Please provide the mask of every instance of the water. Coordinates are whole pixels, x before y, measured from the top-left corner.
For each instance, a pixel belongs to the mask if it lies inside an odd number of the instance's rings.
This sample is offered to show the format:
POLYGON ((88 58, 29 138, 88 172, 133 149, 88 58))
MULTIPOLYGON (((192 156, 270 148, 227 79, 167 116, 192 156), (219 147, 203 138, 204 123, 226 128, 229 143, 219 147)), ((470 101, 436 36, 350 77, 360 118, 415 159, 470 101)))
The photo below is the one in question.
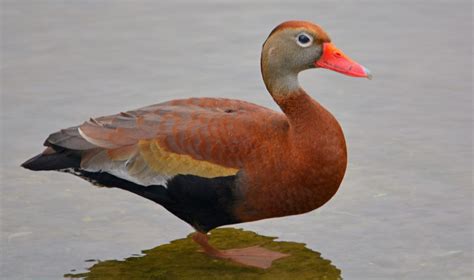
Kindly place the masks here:
POLYGON ((176 2, 172 4, 134 1, 2 1, 2 92, 1 269, 1 279, 60 279, 72 269, 80 271, 91 265, 86 259, 120 259, 187 235, 191 228, 152 202, 119 190, 93 188, 86 182, 68 175, 49 172, 32 172, 18 168, 21 162, 40 151, 42 142, 50 132, 79 123, 90 117, 114 113, 170 99, 194 96, 217 96, 243 99, 277 109, 264 88, 259 71, 260 46, 274 25, 289 19, 306 19, 322 24, 338 47, 371 70, 375 77, 372 81, 348 78, 333 72, 319 70, 307 71, 300 76, 302 85, 337 117, 345 131, 349 152, 349 167, 341 189, 329 203, 319 210, 303 215, 242 224, 243 228, 290 241, 303 242, 340 268, 345 279, 469 279, 473 274, 472 143, 472 5, 470 1, 344 1, 239 2, 176 2))

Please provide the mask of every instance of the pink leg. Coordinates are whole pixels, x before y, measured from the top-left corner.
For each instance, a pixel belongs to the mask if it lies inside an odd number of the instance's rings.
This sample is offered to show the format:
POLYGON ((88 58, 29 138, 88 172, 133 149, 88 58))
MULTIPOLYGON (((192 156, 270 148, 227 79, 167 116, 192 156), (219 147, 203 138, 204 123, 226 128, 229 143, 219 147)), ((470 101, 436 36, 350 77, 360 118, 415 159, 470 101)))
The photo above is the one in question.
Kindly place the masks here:
POLYGON ((272 251, 259 246, 255 246, 251 247, 235 249, 223 250, 219 250, 211 246, 208 242, 208 235, 198 232, 197 232, 192 235, 193 240, 200 245, 206 255, 216 258, 228 260, 244 265, 251 266, 264 269, 271 267, 273 261, 282 258, 290 255, 272 251))
POLYGON ((223 256, 222 252, 215 248, 211 246, 208 242, 208 235, 203 233, 197 232, 196 232, 192 235, 192 239, 201 246, 201 247, 206 254, 213 257, 222 258, 223 256))

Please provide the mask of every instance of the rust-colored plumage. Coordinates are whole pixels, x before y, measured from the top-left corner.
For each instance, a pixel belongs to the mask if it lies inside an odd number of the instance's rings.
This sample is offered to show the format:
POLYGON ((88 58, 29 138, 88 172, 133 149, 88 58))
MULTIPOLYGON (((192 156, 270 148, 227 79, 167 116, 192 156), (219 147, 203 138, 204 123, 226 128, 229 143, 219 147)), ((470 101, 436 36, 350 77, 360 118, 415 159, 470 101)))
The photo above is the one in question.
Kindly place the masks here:
MULTIPOLYGON (((79 127, 82 136, 92 143, 106 150, 110 161, 129 161, 130 175, 140 180, 137 165, 143 165, 159 174, 171 177, 180 174, 190 174, 209 178, 233 175, 240 171, 238 178, 245 190, 244 197, 236 204, 235 213, 242 221, 247 221, 307 212, 323 204, 335 193, 342 179, 346 164, 346 152, 343 134, 337 122, 329 113, 302 90, 279 102, 286 115, 243 101, 208 98, 177 100, 147 107, 136 111, 96 119, 85 123, 79 127)), ((83 162, 83 167, 87 168, 88 162, 83 162)))
MULTIPOLYGON (((155 172, 170 177, 180 174, 187 174, 210 178, 224 176, 235 175, 255 152, 259 152, 255 148, 263 144, 262 139, 279 132, 267 122, 284 125, 285 119, 283 115, 265 108, 246 102, 236 100, 208 98, 192 98, 183 100, 176 100, 147 107, 122 114, 99 118, 94 121, 88 121, 79 127, 80 134, 90 142, 107 151, 111 161, 128 161, 130 168, 137 169, 136 165, 145 165, 144 169, 151 169, 155 172)), ((135 173, 137 180, 140 180, 139 174, 135 173)), ((87 163, 83 163, 83 167, 87 168, 87 163)), ((98 152, 94 149, 93 154, 98 152)))
POLYGON ((319 43, 324 42, 330 42, 331 40, 328 34, 318 25, 311 22, 307 22, 295 20, 291 21, 287 21, 280 24, 273 29, 270 34, 269 37, 273 35, 274 33, 285 30, 290 29, 302 29, 311 30, 318 35, 317 39, 319 40, 319 43))
MULTIPOLYGON (((346 146, 342 130, 335 118, 300 87, 297 78, 298 73, 309 68, 323 67, 353 76, 369 76, 368 70, 345 56, 337 55, 339 51, 320 26, 304 21, 290 21, 281 24, 272 31, 262 48, 261 68, 265 85, 283 112, 277 112, 245 101, 217 98, 194 98, 170 101, 110 116, 92 118, 79 126, 69 128, 50 135, 44 144, 49 147, 41 154, 24 163, 24 167, 34 170, 56 170, 73 173, 101 186, 121 188, 155 201, 191 225, 199 232, 206 232, 217 226, 308 212, 321 206, 335 194, 343 178, 347 163, 346 146), (324 63, 317 62, 324 54, 324 63), (324 53, 328 49, 335 53, 324 53)), ((199 233, 194 238, 208 254, 217 257, 235 259, 239 257, 213 249, 207 243, 207 238, 199 233)), ((269 253, 266 257, 274 259, 284 256, 269 253)))

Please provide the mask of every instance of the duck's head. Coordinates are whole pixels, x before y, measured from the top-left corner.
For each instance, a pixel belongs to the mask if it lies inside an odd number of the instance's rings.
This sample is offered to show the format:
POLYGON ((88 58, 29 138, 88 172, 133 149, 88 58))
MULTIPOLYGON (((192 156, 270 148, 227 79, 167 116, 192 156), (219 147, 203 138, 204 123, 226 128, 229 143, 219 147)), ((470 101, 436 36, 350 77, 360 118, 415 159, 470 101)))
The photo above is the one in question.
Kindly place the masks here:
POLYGON ((368 69, 354 61, 347 56, 332 43, 330 38, 321 27, 310 22, 302 21, 287 21, 277 26, 271 33, 263 45, 261 60, 261 68, 266 87, 272 94, 287 93, 299 88, 297 77, 298 73, 304 70, 314 68, 326 68, 349 76, 358 77, 365 77, 371 79, 371 75, 368 69))

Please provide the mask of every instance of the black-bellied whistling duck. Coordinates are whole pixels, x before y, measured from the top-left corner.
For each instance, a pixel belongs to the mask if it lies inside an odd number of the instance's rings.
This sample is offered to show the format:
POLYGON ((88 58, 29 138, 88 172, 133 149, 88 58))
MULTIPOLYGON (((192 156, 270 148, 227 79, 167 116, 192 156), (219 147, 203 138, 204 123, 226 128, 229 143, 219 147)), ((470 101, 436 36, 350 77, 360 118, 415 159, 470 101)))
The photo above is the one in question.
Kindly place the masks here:
POLYGON ((336 48, 322 28, 309 22, 289 21, 276 26, 264 43, 261 56, 261 69, 266 88, 284 113, 277 112, 245 101, 215 98, 195 98, 170 101, 115 115, 90 119, 81 125, 65 129, 50 135, 45 141, 46 151, 23 163, 23 167, 33 170, 54 170, 71 173, 100 186, 120 188, 134 193, 158 203, 196 229, 193 238, 208 255, 258 267, 268 268, 272 261, 287 255, 256 247, 221 251, 208 245, 206 232, 219 226, 304 213, 322 206, 336 193, 345 173, 347 158, 344 135, 336 119, 301 88, 297 78, 299 72, 312 68, 326 68, 354 77, 371 77, 367 69, 353 61, 336 48))

